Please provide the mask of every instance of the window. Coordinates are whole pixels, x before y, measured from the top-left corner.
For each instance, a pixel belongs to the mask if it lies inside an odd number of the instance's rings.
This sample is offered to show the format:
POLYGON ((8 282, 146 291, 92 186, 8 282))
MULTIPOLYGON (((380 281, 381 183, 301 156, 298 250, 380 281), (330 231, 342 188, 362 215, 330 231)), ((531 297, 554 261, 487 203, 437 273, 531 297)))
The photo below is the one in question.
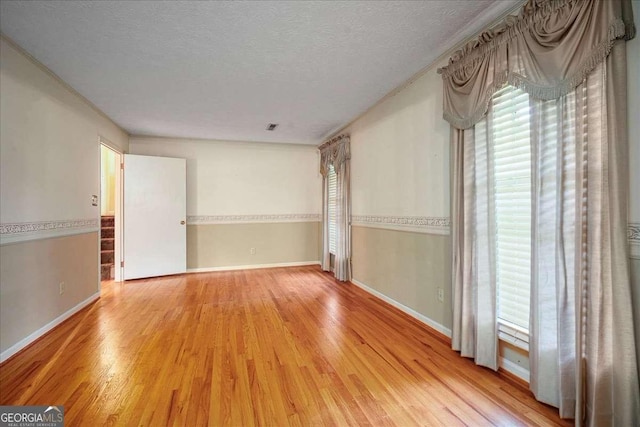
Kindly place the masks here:
POLYGON ((507 86, 495 94, 492 99, 493 126, 491 130, 493 143, 490 149, 490 170, 493 187, 494 218, 495 222, 497 310, 500 338, 527 349, 528 345, 531 257, 532 186, 531 181, 532 159, 530 140, 530 127, 529 98, 528 94, 511 86, 507 86))
POLYGON ((327 173, 328 183, 328 216, 329 238, 329 249, 330 253, 335 255, 336 251, 336 244, 337 220, 336 216, 337 194, 337 176, 333 165, 330 165, 328 175, 327 173))

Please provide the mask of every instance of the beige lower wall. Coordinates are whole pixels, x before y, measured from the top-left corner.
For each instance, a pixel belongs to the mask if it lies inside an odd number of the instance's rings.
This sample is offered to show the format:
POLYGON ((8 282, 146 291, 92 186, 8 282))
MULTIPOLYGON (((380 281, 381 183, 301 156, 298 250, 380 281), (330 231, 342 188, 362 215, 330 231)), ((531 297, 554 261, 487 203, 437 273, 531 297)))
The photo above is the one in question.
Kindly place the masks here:
POLYGON ((99 291, 98 270, 98 232, 84 234, 9 244, 0 247, 0 352, 3 352, 99 291), (65 290, 63 295, 59 294, 60 282, 65 282, 65 290))
POLYGON ((636 354, 638 362, 638 366, 640 366, 640 259, 634 258, 630 258, 631 270, 632 298, 633 303, 635 332, 636 354))
POLYGON ((352 256, 353 278, 394 300, 414 310, 448 329, 452 328, 450 236, 352 226, 352 256), (438 287, 444 290, 444 302, 438 301, 438 287))
MULTIPOLYGON (((448 329, 452 329, 451 276, 450 236, 352 226, 353 266, 353 279, 414 310, 448 329), (437 296, 439 286, 444 290, 444 302, 439 302, 437 296)), ((504 342, 500 342, 500 356, 527 371, 529 367, 528 353, 504 342)))
POLYGON ((187 269, 198 269, 303 262, 314 262, 320 260, 319 247, 320 232, 321 228, 319 222, 291 222, 287 223, 208 224, 204 225, 187 225, 187 269), (256 248, 255 254, 250 253, 251 248, 256 248))

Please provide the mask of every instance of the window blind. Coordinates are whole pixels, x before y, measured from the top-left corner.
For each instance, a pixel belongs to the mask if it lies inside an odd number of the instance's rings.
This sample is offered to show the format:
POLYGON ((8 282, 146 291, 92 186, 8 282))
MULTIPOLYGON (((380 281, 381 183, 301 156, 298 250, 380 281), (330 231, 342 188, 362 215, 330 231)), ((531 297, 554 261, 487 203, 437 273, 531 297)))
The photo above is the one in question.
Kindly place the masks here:
POLYGON ((530 111, 528 94, 511 86, 507 86, 495 94, 492 100, 492 135, 493 139, 492 152, 496 241, 496 267, 498 320, 501 338, 510 337, 512 342, 519 340, 521 344, 528 344, 531 260, 531 201, 532 197, 531 180, 532 160, 530 144, 530 111))
POLYGON ((329 252, 335 255, 336 251, 336 237, 337 225, 336 221, 337 219, 336 215, 337 193, 337 176, 333 165, 330 165, 327 176, 328 182, 328 217, 329 239, 329 252))

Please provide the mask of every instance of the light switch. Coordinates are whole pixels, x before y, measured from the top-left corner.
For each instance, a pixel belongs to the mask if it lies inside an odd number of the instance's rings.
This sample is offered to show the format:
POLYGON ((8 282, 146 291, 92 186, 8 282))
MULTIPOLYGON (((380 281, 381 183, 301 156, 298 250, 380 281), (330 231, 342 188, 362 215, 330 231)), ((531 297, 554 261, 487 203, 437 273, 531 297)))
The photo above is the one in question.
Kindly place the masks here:
POLYGON ((98 196, 96 195, 92 195, 91 199, 92 205, 93 206, 98 206, 98 196))

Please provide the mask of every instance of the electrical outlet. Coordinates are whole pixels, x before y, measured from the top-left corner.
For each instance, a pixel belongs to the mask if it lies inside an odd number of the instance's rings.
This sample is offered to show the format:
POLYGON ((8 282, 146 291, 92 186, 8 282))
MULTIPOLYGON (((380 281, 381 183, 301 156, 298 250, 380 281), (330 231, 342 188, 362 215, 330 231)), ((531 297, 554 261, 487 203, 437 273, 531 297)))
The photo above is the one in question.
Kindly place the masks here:
POLYGON ((62 295, 64 294, 65 290, 65 282, 60 282, 59 285, 59 294, 62 295))
POLYGON ((250 250, 250 254, 253 255, 257 254, 256 253, 256 248, 251 248, 250 250))
POLYGON ((441 302, 445 301, 444 300, 444 293, 443 288, 438 288, 438 300, 441 302))

